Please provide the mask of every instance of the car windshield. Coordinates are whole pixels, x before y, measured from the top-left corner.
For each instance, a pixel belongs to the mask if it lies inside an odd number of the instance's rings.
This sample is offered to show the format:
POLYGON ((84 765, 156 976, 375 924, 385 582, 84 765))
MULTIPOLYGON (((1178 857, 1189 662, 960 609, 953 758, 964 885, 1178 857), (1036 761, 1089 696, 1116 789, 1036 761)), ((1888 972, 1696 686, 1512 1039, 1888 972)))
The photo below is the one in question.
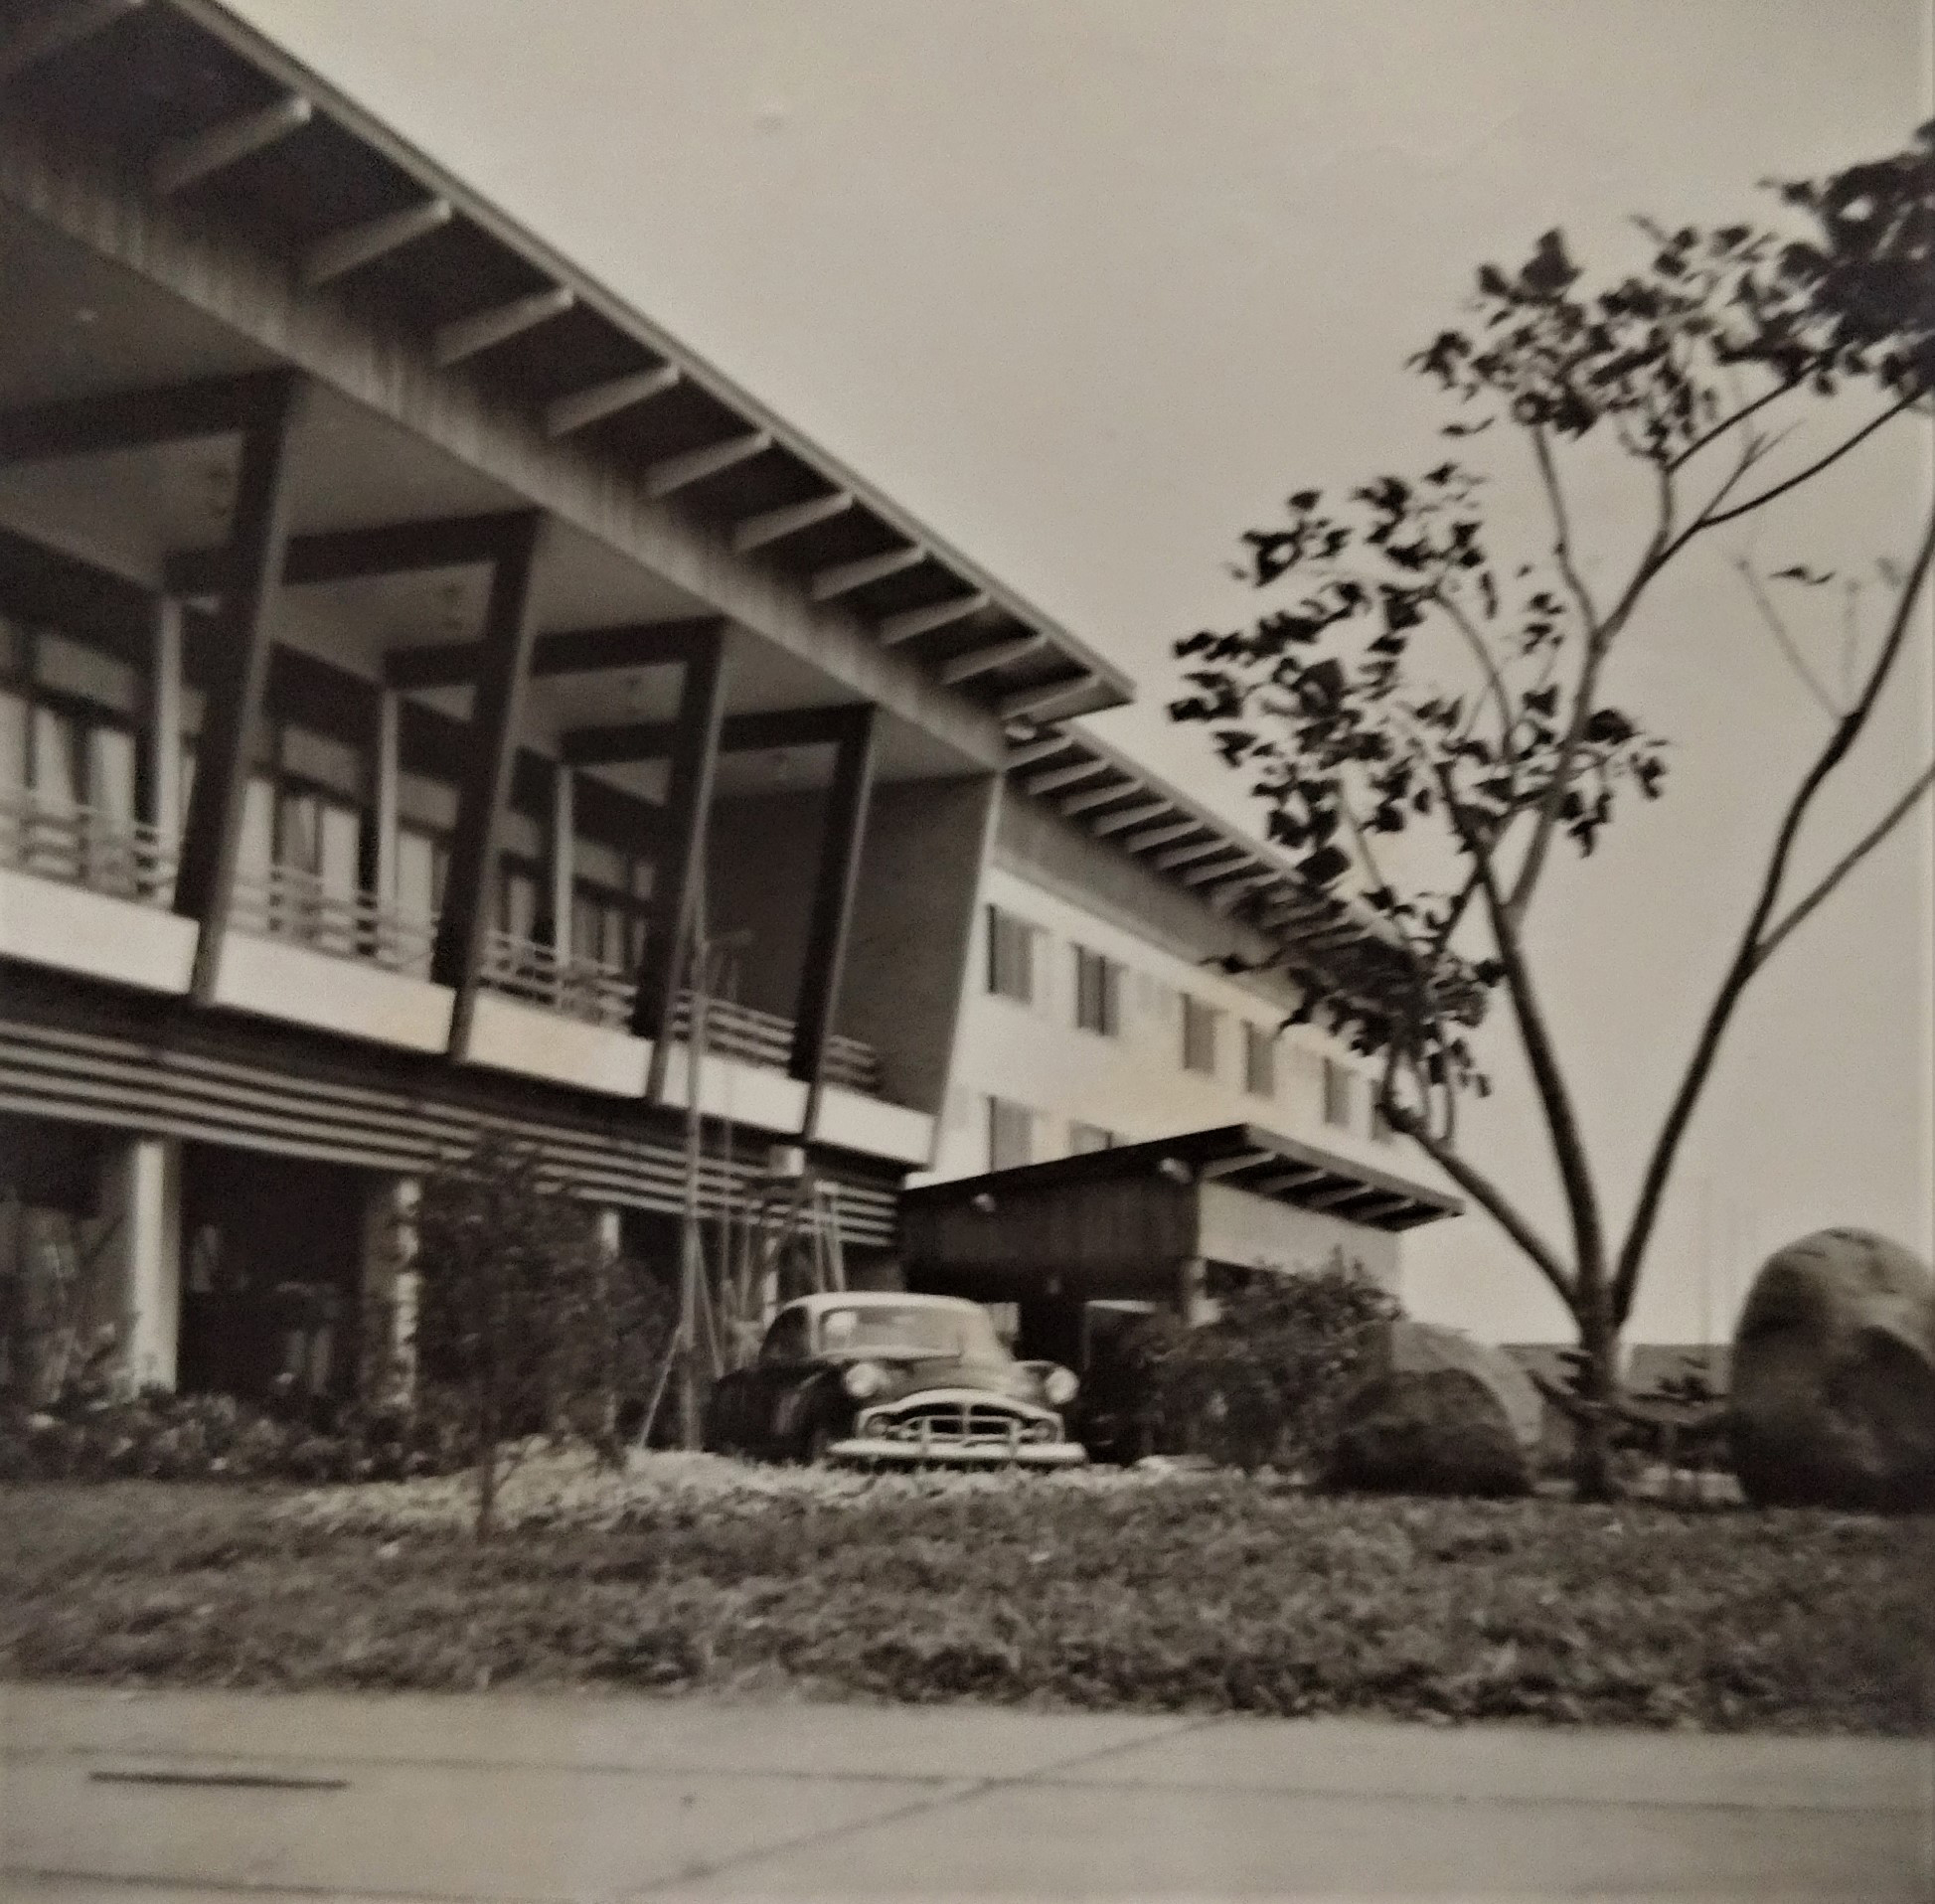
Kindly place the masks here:
POLYGON ((908 1303, 904 1305, 839 1306, 824 1310, 819 1323, 824 1351, 874 1353, 897 1351, 944 1355, 981 1360, 1006 1359, 1005 1351, 986 1314, 978 1308, 908 1303))

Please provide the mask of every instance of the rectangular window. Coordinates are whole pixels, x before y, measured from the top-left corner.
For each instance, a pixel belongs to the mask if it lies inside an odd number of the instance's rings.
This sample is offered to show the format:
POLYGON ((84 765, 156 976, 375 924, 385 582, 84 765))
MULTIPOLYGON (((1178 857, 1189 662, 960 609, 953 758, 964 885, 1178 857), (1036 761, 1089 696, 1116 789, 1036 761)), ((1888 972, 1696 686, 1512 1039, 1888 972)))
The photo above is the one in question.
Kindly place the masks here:
POLYGON ((1245 1023, 1245 1088, 1250 1094, 1265 1098, 1273 1098, 1276 1088, 1276 1047, 1274 1034, 1255 1025, 1245 1023))
POLYGON ((988 909, 988 992, 1025 1004, 1033 1002, 1034 930, 1025 920, 992 905, 988 909))
POLYGON ((1121 966, 1107 956, 1075 945, 1075 1021, 1077 1028, 1109 1036, 1117 1036, 1120 1021, 1121 966))
POLYGON ((1213 1076, 1216 1069, 1216 1030, 1219 1013, 1213 1008, 1186 994, 1183 999, 1183 1063, 1186 1070, 1213 1076))
POLYGON ((998 1097, 989 1097, 989 1168, 996 1171, 1015 1168, 1033 1161, 1033 1113, 1026 1107, 998 1097))
POLYGON ((1336 1060, 1328 1057, 1324 1060, 1323 1077, 1323 1103, 1325 1124, 1335 1128, 1349 1129, 1352 1119, 1352 1074, 1348 1067, 1336 1060))
POLYGON ((1069 1154, 1082 1155, 1109 1149, 1115 1144, 1115 1134, 1106 1128, 1079 1121, 1071 1121, 1069 1128, 1069 1154))

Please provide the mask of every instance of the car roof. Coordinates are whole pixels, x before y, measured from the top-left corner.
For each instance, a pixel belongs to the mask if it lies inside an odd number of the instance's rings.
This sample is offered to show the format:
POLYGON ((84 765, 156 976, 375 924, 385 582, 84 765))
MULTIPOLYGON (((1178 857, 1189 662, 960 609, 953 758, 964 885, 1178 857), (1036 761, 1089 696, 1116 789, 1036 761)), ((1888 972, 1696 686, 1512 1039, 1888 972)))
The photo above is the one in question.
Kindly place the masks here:
POLYGON ((952 1310, 979 1310, 982 1306, 968 1299, 928 1294, 882 1291, 820 1292, 795 1299, 784 1305, 782 1311, 798 1310, 817 1315, 830 1308, 842 1307, 869 1308, 919 1306, 952 1310))

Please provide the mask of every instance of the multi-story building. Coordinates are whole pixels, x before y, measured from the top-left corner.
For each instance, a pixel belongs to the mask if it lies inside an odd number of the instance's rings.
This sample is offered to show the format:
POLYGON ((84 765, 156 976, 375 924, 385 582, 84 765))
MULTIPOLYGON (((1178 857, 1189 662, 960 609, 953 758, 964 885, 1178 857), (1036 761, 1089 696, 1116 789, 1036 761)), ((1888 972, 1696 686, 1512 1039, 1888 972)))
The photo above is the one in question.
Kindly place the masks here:
POLYGON ((1305 1116, 1318 1046, 1268 1039, 1271 991, 1220 979, 1201 960, 1236 950, 1352 957, 1367 941, 1301 896, 1287 868, 1063 723, 1129 697, 1121 672, 211 0, 0 0, 0 1272, 14 1297, 38 1276, 74 1313, 117 1324, 133 1378, 246 1387, 281 1363, 323 1388, 351 1382, 368 1316, 404 1317, 394 1242, 423 1170, 491 1125, 544 1145, 562 1179, 643 1253, 675 1256, 694 1091, 692 946, 705 944, 701 1205, 742 1199, 775 1146, 805 1152, 857 1259, 891 1256, 902 1178, 936 1163, 953 1171, 1246 1116, 1337 1135, 1335 1167, 1298 1180, 1373 1229, 1445 1208, 1352 1174, 1365 1149, 1363 1090, 1334 1069, 1331 1123, 1305 1116), (1030 1001, 984 995, 981 957, 1030 1001))

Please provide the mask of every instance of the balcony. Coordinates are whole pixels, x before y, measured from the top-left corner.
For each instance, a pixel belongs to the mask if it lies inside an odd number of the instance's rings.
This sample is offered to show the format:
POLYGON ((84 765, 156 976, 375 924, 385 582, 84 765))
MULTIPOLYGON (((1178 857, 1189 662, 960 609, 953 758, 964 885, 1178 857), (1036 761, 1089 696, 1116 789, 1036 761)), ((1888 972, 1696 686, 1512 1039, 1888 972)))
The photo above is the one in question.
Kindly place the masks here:
MULTIPOLYGON (((482 981, 484 988, 583 1023, 619 1031, 629 1029, 636 986, 622 970, 599 961, 575 956, 562 958, 549 946, 494 930, 487 946, 482 981)), ((706 1012, 706 1050, 768 1068, 786 1069, 790 1061, 793 1031, 791 1019, 725 999, 712 998, 706 1012)), ((880 1062, 871 1045, 835 1033, 829 1040, 825 1073, 828 1084, 869 1095, 881 1094, 880 1062)), ((690 993, 680 993, 670 1033, 677 1043, 691 1042, 693 1002, 690 993)))
POLYGON ((15 788, 0 789, 0 955, 150 991, 180 995, 188 990, 197 937, 196 926, 170 912, 175 869, 173 850, 154 829, 15 788))
POLYGON ((89 807, 56 802, 24 789, 0 789, 0 867, 141 903, 166 907, 172 897, 175 863, 174 851, 152 826, 110 818, 89 807))

